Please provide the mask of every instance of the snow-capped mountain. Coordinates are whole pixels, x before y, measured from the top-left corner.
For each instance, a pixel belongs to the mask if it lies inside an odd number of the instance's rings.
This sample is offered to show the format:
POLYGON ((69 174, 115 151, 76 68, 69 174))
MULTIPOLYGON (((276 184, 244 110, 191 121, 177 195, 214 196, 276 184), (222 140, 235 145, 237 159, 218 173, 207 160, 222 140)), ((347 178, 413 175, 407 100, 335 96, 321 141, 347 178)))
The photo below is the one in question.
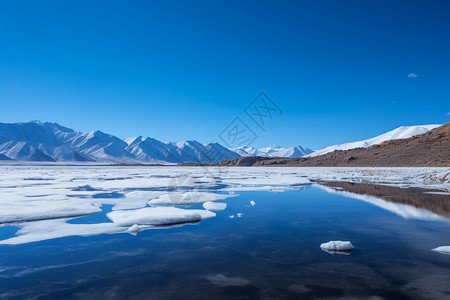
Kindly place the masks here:
POLYGON ((281 147, 277 145, 273 145, 271 146, 265 147, 258 149, 251 147, 240 147, 232 150, 241 156, 246 157, 251 156, 274 157, 287 157, 292 158, 301 157, 313 152, 311 149, 302 146, 298 146, 287 148, 281 147))
POLYGON ((139 137, 129 138, 124 140, 127 144, 126 150, 135 156, 138 160, 143 161, 149 163, 156 163, 169 162, 173 163, 182 161, 181 156, 175 151, 174 147, 170 147, 166 144, 155 139, 147 137, 137 136, 139 137))
POLYGON ((196 141, 172 142, 163 143, 157 140, 149 138, 140 137, 131 138, 124 140, 128 143, 127 150, 140 160, 149 163, 160 163, 164 162, 177 163, 196 163, 200 162, 205 163, 214 163, 223 160, 238 158, 238 155, 217 143, 203 144, 196 141))
POLYGON ((317 156, 338 150, 347 150, 355 148, 366 148, 375 145, 380 144, 385 141, 392 140, 409 138, 418 135, 425 133, 428 131, 441 126, 441 124, 433 124, 431 125, 403 126, 397 128, 393 130, 370 139, 354 142, 336 145, 329 146, 319 150, 317 150, 310 154, 304 157, 312 157, 317 156))
POLYGON ((174 143, 164 143, 151 138, 137 137, 123 140, 112 135, 100 131, 78 132, 55 123, 44 123, 37 121, 8 124, 0 122, 0 160, 37 161, 66 161, 89 162, 122 163, 212 163, 223 160, 236 158, 240 156, 218 144, 202 144, 195 141, 190 141, 174 143))

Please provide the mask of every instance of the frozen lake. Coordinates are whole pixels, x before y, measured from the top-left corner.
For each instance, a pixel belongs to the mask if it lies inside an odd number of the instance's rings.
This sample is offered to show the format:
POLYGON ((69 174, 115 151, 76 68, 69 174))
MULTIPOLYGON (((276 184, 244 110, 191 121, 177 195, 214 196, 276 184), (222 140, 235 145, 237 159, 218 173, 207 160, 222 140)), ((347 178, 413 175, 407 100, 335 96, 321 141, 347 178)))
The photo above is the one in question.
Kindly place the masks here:
POLYGON ((450 245, 450 205, 448 168, 368 169, 223 168, 181 167, 26 167, 2 166, 0 178, 0 299, 175 299, 206 299, 255 298, 270 299, 348 297, 365 299, 370 296, 388 299, 425 298, 444 299, 450 296, 450 255, 430 249, 450 245), (355 249, 350 252, 337 253, 320 249, 321 244, 333 240, 351 241, 355 249))

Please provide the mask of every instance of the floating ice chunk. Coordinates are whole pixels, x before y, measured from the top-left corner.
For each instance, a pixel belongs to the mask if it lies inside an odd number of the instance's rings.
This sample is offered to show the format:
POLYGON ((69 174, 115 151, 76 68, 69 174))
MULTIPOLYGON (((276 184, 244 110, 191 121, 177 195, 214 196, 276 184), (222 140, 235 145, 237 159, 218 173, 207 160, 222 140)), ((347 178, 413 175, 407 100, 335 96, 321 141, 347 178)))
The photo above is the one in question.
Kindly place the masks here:
POLYGON ((237 194, 233 195, 227 194, 220 194, 209 192, 201 192, 194 190, 189 192, 183 193, 178 193, 174 192, 165 194, 158 197, 154 199, 149 201, 149 205, 156 206, 184 205, 200 204, 205 202, 223 200, 232 197, 238 196, 237 194))
POLYGON ((61 200, 59 201, 30 201, 26 203, 22 202, 13 202, 8 205, 0 205, 0 223, 22 222, 27 221, 34 221, 70 217, 76 217, 101 212, 101 209, 89 203, 78 201, 78 202, 67 200, 61 200))
POLYGON ((215 217, 215 213, 205 210, 190 210, 171 207, 148 207, 140 209, 123 211, 114 211, 107 214, 108 218, 118 225, 127 227, 135 225, 165 225, 200 221, 207 218, 215 217))
POLYGON ((434 251, 438 252, 442 254, 450 255, 450 246, 440 246, 442 247, 438 247, 431 250, 434 251))
POLYGON ((250 202, 251 206, 255 206, 256 202, 255 204, 255 201, 251 200, 250 202))
POLYGON ((236 216, 233 215, 230 215, 229 218, 232 219, 236 216))
POLYGON ((241 277, 231 277, 221 274, 211 274, 204 277, 212 283, 212 284, 217 285, 223 287, 238 286, 240 287, 248 285, 250 282, 249 280, 241 277))
POLYGON ((354 247, 350 241, 330 241, 326 243, 322 243, 320 246, 321 249, 331 251, 351 251, 355 248, 354 247))
POLYGON ((238 218, 242 217, 243 215, 243 213, 238 213, 236 214, 238 218))
POLYGON ((203 203, 203 206, 206 210, 211 211, 222 211, 226 209, 227 205, 226 203, 210 202, 211 201, 203 203))
POLYGON ((4 240, 0 240, 0 245, 15 245, 64 237, 71 236, 86 236, 102 234, 114 234, 126 232, 126 228, 120 227, 113 223, 83 224, 76 224, 66 223, 67 219, 54 219, 52 220, 47 220, 23 223, 24 224, 19 225, 19 230, 16 232, 16 236, 4 240))

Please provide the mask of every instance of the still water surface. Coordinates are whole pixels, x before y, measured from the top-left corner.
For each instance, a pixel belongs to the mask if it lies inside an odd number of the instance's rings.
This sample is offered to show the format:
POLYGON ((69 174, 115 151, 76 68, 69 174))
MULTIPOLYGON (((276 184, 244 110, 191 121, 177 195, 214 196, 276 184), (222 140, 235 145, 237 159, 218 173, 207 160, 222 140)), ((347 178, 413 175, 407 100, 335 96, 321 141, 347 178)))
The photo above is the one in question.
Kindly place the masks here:
MULTIPOLYGON (((164 229, 141 231, 136 236, 129 234, 101 235, 86 237, 68 237, 14 246, 0 246, 0 299, 262 299, 365 298, 375 296, 388 299, 450 299, 450 256, 435 252, 429 249, 450 244, 450 223, 443 212, 440 219, 421 218, 421 208, 416 216, 407 218, 368 202, 325 191, 315 186, 308 186, 298 190, 280 193, 262 192, 241 192, 238 197, 227 199, 228 207, 214 218, 205 220, 199 223, 164 229), (332 240, 350 240, 356 248, 350 255, 330 254, 320 250, 320 244, 332 240), (251 200, 255 200, 256 206, 249 205, 251 200)), ((73 219, 71 223, 97 223, 110 222, 104 214, 112 208, 104 206, 104 213, 73 219)), ((2 226, 0 230, 0 239, 12 237, 16 230, 15 226, 2 226)))

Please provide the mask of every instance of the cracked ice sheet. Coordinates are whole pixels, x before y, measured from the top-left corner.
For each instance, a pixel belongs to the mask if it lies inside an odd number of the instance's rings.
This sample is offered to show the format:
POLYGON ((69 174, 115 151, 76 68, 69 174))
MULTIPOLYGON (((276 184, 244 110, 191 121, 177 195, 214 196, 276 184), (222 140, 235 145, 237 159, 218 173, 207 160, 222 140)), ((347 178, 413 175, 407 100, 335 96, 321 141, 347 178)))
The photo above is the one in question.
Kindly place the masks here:
MULTIPOLYGON (((117 228, 115 223, 93 224, 74 224, 64 223, 68 219, 50 220, 62 225, 56 230, 51 226, 38 232, 33 232, 33 226, 42 227, 44 221, 25 223, 20 222, 42 219, 71 217, 75 215, 85 215, 101 211, 102 204, 111 204, 113 211, 123 211, 127 209, 139 209, 147 206, 147 202, 156 199, 171 190, 181 194, 186 190, 191 190, 195 193, 214 188, 219 192, 244 190, 253 191, 261 190, 276 191, 299 189, 301 184, 309 184, 310 180, 326 180, 335 181, 368 182, 401 186, 415 186, 448 189, 450 181, 450 168, 245 168, 159 167, 51 166, 0 166, 0 212, 3 222, 18 222, 19 231, 14 239, 21 240, 33 233, 34 240, 67 236, 72 234, 81 235, 128 232, 133 233, 148 228, 148 225, 135 225, 132 229, 117 228), (99 198, 99 193, 104 195, 99 198)), ((404 217, 435 219, 435 215, 425 211, 415 210, 403 205, 392 207, 375 198, 368 200, 404 217)))
POLYGON ((129 192, 125 194, 125 198, 100 198, 92 199, 93 203, 98 206, 105 204, 113 205, 112 209, 113 211, 120 210, 124 210, 141 208, 146 207, 150 199, 156 198, 167 192, 164 191, 149 191, 151 192, 143 191, 132 191, 134 192, 129 192))

